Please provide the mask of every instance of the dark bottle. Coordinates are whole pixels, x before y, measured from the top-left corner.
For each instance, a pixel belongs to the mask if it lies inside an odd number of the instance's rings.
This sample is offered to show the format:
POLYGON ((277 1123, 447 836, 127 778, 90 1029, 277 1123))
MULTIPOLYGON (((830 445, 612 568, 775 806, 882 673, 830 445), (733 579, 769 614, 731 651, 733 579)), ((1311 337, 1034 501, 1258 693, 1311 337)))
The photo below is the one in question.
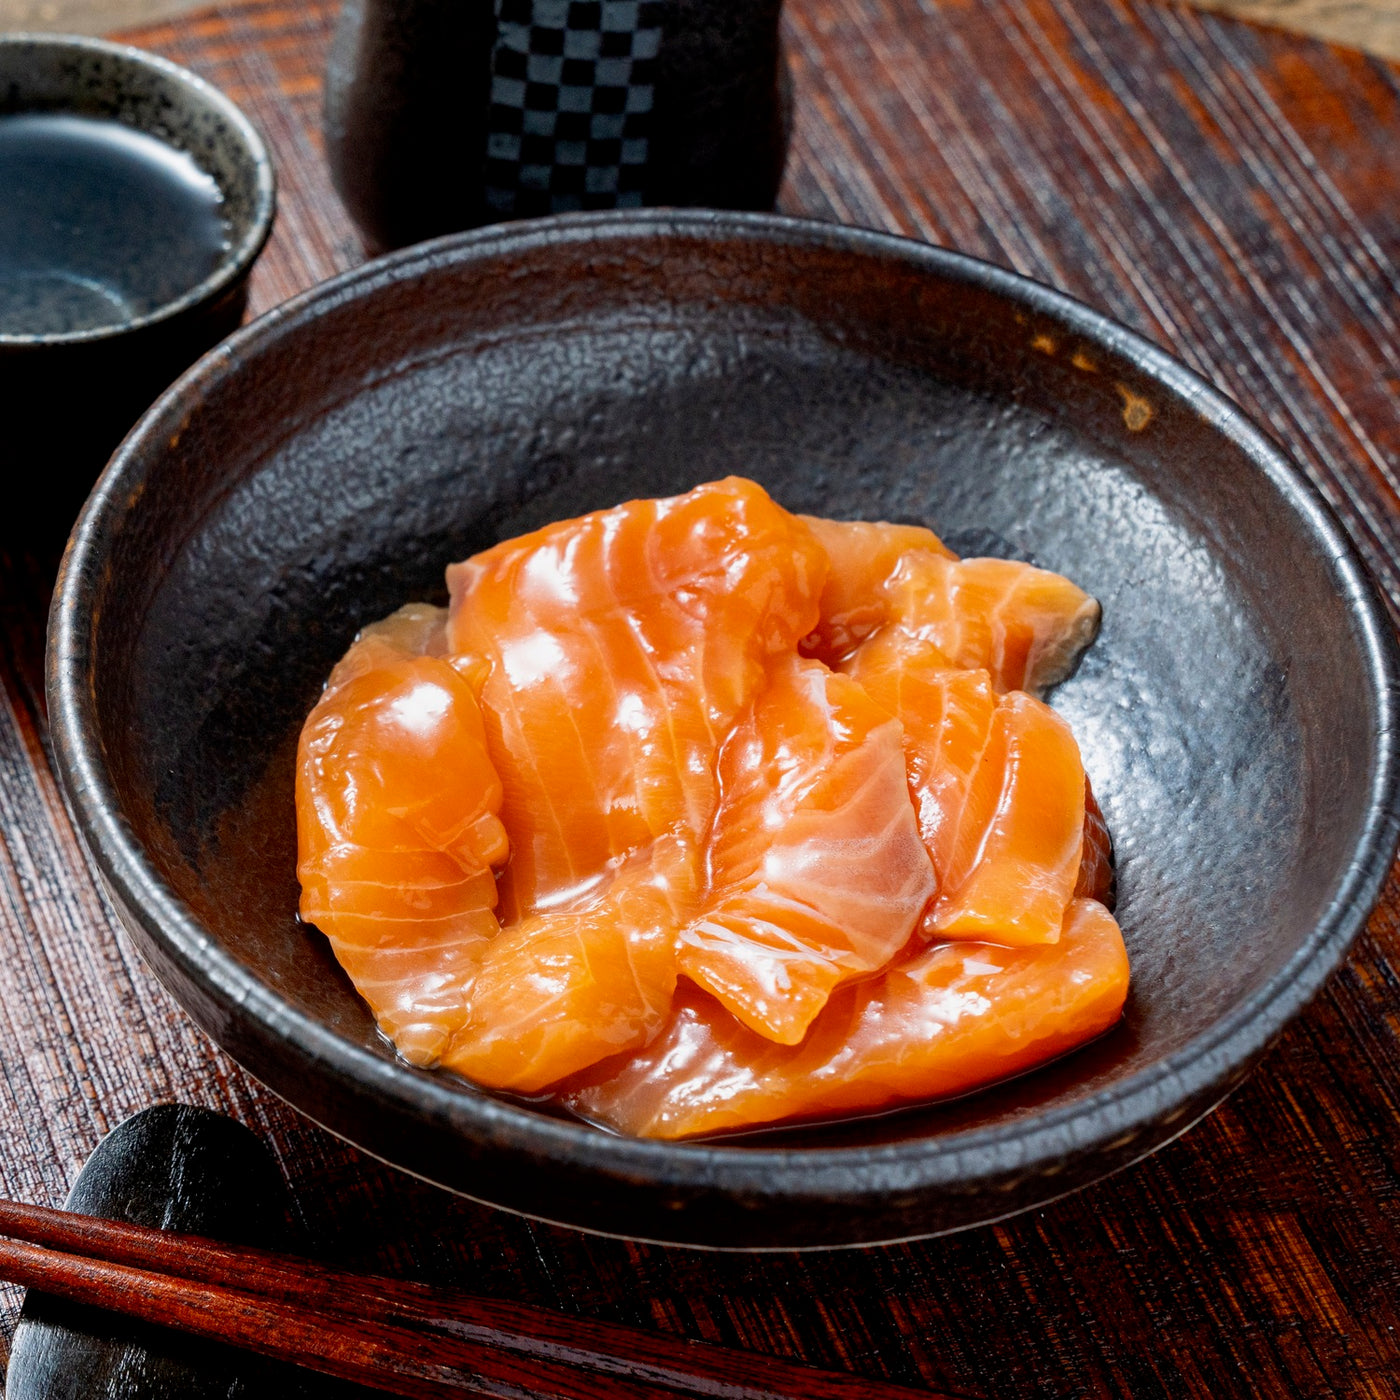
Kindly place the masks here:
POLYGON ((371 244, 384 249, 487 222, 577 210, 676 204, 763 210, 774 203, 789 140, 788 87, 779 41, 780 0, 346 0, 327 78, 326 145, 335 186, 371 244))

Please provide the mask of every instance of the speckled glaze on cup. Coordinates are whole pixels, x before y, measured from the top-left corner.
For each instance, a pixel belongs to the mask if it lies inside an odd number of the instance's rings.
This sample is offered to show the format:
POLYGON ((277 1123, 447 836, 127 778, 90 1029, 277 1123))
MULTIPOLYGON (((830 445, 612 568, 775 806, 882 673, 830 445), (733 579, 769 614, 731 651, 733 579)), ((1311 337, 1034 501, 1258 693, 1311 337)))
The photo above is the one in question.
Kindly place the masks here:
POLYGON ((270 234, 275 210, 275 178, 271 160, 260 134, 228 98, 189 70, 135 48, 83 37, 23 33, 0 35, 0 116, 40 113, 76 115, 118 121, 184 152, 219 185, 229 234, 227 250, 206 279, 152 310, 93 329, 43 334, 0 334, 0 411, 7 476, 36 474, 49 509, 70 519, 111 452, 146 407, 181 371, 239 325, 246 307, 246 277, 270 234))

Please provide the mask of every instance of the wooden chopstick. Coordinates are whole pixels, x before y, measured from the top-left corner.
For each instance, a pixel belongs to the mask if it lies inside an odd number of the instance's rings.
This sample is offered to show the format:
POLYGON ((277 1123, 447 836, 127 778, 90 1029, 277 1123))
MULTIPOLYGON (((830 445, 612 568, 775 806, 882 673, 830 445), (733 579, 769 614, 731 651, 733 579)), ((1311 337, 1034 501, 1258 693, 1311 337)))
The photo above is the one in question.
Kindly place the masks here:
POLYGON ((572 1318, 529 1305, 486 1299, 398 1280, 339 1271, 300 1258, 0 1199, 0 1233, 24 1242, 0 1239, 0 1278, 246 1349, 398 1395, 436 1400, 443 1396, 484 1395, 509 1400, 669 1400, 913 1400, 952 1400, 945 1396, 836 1373, 764 1355, 663 1336, 620 1325, 572 1318))

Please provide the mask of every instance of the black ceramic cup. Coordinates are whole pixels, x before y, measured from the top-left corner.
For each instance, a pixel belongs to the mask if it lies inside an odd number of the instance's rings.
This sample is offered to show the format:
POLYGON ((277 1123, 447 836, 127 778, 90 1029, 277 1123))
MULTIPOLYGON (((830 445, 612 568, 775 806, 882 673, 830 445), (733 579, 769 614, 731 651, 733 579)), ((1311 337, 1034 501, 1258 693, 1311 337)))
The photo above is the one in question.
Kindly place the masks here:
MULTIPOLYGON (((69 117, 102 121, 116 161, 124 141, 135 150, 134 167, 164 154, 174 167, 208 182, 223 228, 204 275, 192 283, 147 266, 145 296, 127 295, 120 258, 102 258, 114 239, 125 238, 122 256, 154 263, 168 257, 170 212, 130 182, 113 184, 144 206, 134 222, 128 208, 114 207, 107 187, 88 201, 60 256, 70 264, 37 278, 31 321, 10 299, 0 332, 0 463, 6 483, 27 478, 39 486, 45 517, 66 527, 108 457, 142 412, 179 373, 240 323, 245 309, 247 275, 269 236, 274 216, 275 184, 271 160, 260 135, 232 102, 193 73, 138 49, 70 35, 0 34, 0 119, 69 117), (95 306, 56 307, 53 288, 64 279, 95 306)), ((100 180, 103 145, 99 139, 82 156, 100 180)), ((37 523, 11 519, 3 531, 8 537, 37 523)), ((10 190, 12 215, 19 194, 10 190)))
POLYGON ((383 250, 500 219, 656 205, 765 209, 772 206, 781 176, 789 135, 788 91, 779 38, 780 0, 346 0, 327 79, 326 133, 328 157, 337 189, 371 245, 383 250))

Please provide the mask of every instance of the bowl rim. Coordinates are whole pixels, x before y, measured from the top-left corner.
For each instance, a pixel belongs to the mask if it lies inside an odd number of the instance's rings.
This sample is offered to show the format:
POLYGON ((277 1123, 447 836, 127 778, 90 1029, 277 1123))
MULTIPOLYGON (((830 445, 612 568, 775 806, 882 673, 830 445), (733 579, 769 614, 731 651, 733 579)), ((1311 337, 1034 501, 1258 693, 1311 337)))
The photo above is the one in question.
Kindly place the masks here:
POLYGON ((191 70, 157 54, 133 46, 95 37, 35 31, 18 31, 0 34, 0 48, 32 47, 98 54, 148 71, 181 88, 227 123, 251 158, 255 174, 253 211, 246 227, 208 276, 179 296, 139 316, 83 330, 36 334, 0 332, 0 350, 102 343, 167 322, 196 307, 213 301, 248 274, 269 239, 276 216, 276 171, 266 143, 248 116, 222 91, 191 70))
POLYGON ((92 492, 65 551, 51 607, 47 667, 54 763, 76 825, 103 880, 160 951, 212 998, 222 1014, 251 1017, 262 1033, 380 1102, 447 1124, 477 1140, 651 1185, 739 1193, 749 1198, 870 1200, 887 1195, 1008 1186, 1007 1177, 1051 1176, 1066 1159, 1113 1149, 1121 1166, 1186 1128, 1228 1091, 1335 970, 1378 899, 1400 839, 1400 654, 1385 606, 1356 548, 1324 499, 1281 449, 1227 396, 1145 337, 1067 294, 981 259, 893 234, 779 215, 716 211, 649 210, 568 215, 456 233, 373 260, 303 292, 242 329, 186 372, 131 431, 92 492), (450 1079, 375 1055, 284 1000, 219 945, 157 874, 130 830, 104 768, 90 680, 92 601, 126 512, 143 492, 143 455, 169 440, 207 390, 235 373, 239 365, 324 312, 411 277, 452 269, 461 275, 494 256, 576 244, 667 238, 755 242, 892 260, 939 278, 976 285, 1130 360, 1236 446, 1292 508, 1337 576, 1342 603, 1356 626, 1378 724, 1362 830, 1326 909, 1303 944, 1261 987, 1174 1053, 1074 1103, 988 1125, 894 1143, 811 1148, 631 1138, 541 1115, 450 1079), (1127 1152, 1134 1140, 1166 1125, 1173 1131, 1127 1152))

